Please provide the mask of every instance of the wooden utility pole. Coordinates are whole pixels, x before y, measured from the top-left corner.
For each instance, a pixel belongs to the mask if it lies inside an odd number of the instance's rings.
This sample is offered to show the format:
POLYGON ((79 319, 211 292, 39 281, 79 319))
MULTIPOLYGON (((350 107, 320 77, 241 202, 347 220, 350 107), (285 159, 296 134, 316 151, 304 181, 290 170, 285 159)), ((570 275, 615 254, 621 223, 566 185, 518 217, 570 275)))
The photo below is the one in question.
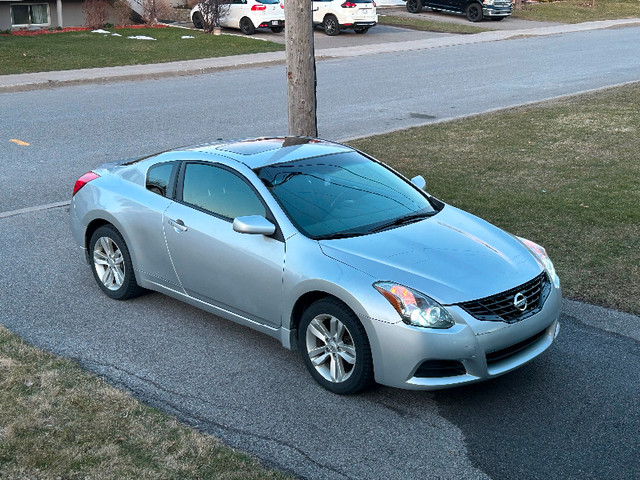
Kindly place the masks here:
POLYGON ((314 42, 312 19, 312 0, 284 0, 286 24, 285 30, 288 110, 288 125, 289 135, 302 136, 317 136, 316 100, 316 80, 314 42))

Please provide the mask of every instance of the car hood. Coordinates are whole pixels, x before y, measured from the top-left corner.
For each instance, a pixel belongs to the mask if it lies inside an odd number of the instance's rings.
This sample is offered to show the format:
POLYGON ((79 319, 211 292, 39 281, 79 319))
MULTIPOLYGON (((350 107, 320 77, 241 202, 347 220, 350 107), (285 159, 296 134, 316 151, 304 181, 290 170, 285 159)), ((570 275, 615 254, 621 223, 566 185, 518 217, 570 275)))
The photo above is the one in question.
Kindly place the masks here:
POLYGON ((509 234, 481 219, 448 205, 436 215, 415 223, 374 234, 350 238, 320 241, 320 247, 325 255, 369 274, 376 280, 396 282, 420 291, 445 305, 486 297, 512 288, 532 279, 543 269, 527 248, 509 234))

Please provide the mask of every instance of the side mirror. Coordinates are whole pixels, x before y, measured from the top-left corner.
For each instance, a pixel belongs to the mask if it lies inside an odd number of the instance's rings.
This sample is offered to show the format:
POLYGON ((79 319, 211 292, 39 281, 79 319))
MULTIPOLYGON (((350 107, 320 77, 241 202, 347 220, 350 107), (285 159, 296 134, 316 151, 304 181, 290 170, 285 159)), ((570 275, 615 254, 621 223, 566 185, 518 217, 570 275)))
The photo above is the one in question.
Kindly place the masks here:
POLYGON ((423 190, 424 190, 426 186, 426 182, 424 178, 420 175, 419 175, 412 178, 411 181, 414 185, 423 190))
POLYGON ((236 217, 233 222, 233 230, 239 233, 250 234, 260 234, 268 236, 273 235, 276 229, 275 225, 262 216, 257 215, 236 217))

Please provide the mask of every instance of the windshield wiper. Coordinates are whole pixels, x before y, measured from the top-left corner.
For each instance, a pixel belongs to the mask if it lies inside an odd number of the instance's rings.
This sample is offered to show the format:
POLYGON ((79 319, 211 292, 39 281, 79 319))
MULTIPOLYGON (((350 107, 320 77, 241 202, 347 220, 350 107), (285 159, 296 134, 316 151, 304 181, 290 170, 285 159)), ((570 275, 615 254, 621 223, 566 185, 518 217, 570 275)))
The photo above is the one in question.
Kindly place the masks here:
POLYGON ((410 214, 405 216, 399 217, 389 222, 379 225, 375 227, 370 230, 371 233, 375 232, 379 232, 393 227, 410 224, 432 216, 438 212, 420 212, 418 213, 410 214))
POLYGON ((354 231, 350 232, 340 232, 332 234, 323 235, 314 237, 315 240, 330 240, 335 239, 355 237, 365 235, 372 232, 368 231, 354 231))

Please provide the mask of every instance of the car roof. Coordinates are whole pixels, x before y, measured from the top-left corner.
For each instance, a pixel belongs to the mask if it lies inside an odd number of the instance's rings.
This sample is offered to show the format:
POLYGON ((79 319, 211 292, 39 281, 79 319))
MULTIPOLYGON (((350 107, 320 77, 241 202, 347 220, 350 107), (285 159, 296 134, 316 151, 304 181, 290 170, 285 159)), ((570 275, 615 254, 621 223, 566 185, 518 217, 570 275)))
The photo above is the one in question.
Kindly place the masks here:
POLYGON ((294 161, 300 159, 344 152, 353 151, 350 147, 320 139, 305 137, 267 137, 202 145, 188 147, 183 151, 195 151, 233 159, 244 164, 253 169, 284 162, 294 161))

